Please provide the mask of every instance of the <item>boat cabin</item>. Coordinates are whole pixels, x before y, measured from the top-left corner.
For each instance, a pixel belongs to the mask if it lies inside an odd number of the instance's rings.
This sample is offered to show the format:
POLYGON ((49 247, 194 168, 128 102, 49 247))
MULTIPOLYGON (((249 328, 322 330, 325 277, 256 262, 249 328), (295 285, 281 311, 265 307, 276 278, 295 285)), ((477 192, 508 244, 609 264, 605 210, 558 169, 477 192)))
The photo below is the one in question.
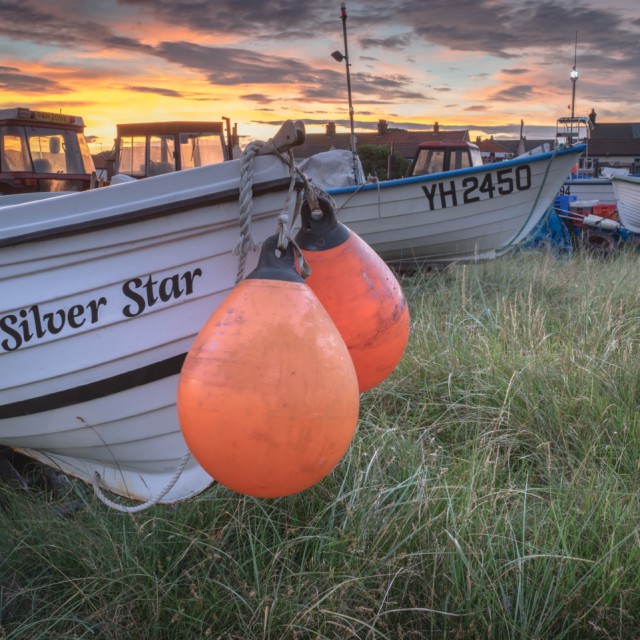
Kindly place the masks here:
POLYGON ((571 146, 578 143, 588 143, 592 131, 594 126, 592 121, 589 117, 583 116, 559 117, 556 123, 556 134, 555 132, 556 147, 561 148, 571 146))
POLYGON ((577 166, 571 177, 575 179, 582 178, 590 178, 597 177, 597 163, 594 158, 589 156, 589 142, 594 126, 592 121, 589 117, 583 116, 559 117, 556 123, 555 146, 559 149, 582 143, 587 145, 584 153, 579 159, 577 166))
POLYGON ((230 133, 225 141, 223 122, 190 122, 175 121, 169 122, 117 124, 117 137, 112 161, 113 165, 108 172, 109 179, 116 174, 124 174, 134 178, 144 178, 221 162, 229 159, 232 154, 230 133))
POLYGON ((92 176, 96 170, 84 135, 84 123, 81 117, 31 110, 27 108, 0 109, 0 195, 38 192, 81 191, 90 188, 92 176))
POLYGON ((470 142, 440 141, 431 141, 421 143, 416 151, 409 175, 414 176, 436 173, 475 166, 481 166, 483 163, 480 150, 476 144, 470 142))

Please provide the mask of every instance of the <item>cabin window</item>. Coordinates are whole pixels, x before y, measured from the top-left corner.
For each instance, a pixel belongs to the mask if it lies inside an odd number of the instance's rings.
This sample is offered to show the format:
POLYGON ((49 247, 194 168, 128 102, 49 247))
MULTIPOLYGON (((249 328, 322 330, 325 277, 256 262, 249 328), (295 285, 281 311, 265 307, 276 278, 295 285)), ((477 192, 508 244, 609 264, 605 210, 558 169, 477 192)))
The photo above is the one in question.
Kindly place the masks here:
POLYGON ((34 170, 37 173, 80 174, 87 173, 84 162, 88 159, 83 156, 76 132, 68 130, 50 129, 35 127, 25 127, 34 170))
POLYGON ((458 150, 452 151, 452 156, 453 164, 452 169, 460 169, 467 168, 471 166, 469 155, 466 149, 464 150, 458 150))
POLYGON ((445 155, 444 151, 424 149, 420 151, 414 167, 413 175, 422 175, 440 172, 444 170, 444 161, 445 155))
POLYGON ((1 128, 0 159, 0 170, 4 172, 11 171, 32 171, 28 150, 23 128, 21 127, 6 126, 1 128))
POLYGON ((149 137, 149 163, 147 175, 151 176, 164 174, 172 172, 176 170, 175 163, 175 144, 173 135, 154 135, 149 137))
POLYGON ((117 163, 117 172, 136 177, 145 177, 146 136, 132 136, 130 137, 123 137, 121 140, 119 156, 117 163))
POLYGON ((6 126, 1 128, 0 163, 2 171, 14 171, 65 174, 90 174, 94 169, 90 152, 83 134, 74 131, 39 127, 6 126))
POLYGON ((225 160, 224 145, 221 136, 216 134, 195 133, 197 134, 180 134, 180 142, 181 168, 185 169, 198 167, 217 163, 225 160))

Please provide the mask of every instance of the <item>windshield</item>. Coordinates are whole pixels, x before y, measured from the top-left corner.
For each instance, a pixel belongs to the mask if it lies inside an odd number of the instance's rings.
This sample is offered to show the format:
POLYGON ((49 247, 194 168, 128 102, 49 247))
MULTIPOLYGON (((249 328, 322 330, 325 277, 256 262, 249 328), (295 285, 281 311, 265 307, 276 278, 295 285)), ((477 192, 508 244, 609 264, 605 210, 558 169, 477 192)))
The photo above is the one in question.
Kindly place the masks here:
POLYGON ((0 158, 1 170, 5 172, 14 171, 32 171, 32 167, 30 157, 28 151, 28 147, 23 127, 6 126, 1 128, 1 154, 0 158))
POLYGON ((159 175, 175 171, 175 164, 174 135, 155 135, 149 137, 149 164, 147 174, 149 176, 159 175))
POLYGON ((213 164, 224 161, 225 159, 223 138, 218 134, 180 134, 180 143, 181 163, 182 169, 193 168, 213 164))
POLYGON ((120 144, 120 150, 116 165, 116 172, 125 174, 136 177, 145 177, 146 140, 145 136, 122 137, 120 144))
POLYGON ((443 171, 445 152, 440 150, 421 149, 416 160, 413 175, 422 175, 440 172, 443 171))
POLYGON ((0 131, 0 170, 10 172, 26 172, 68 174, 90 174, 94 169, 93 163, 89 149, 83 134, 76 131, 52 128, 11 126, 1 126, 0 131))

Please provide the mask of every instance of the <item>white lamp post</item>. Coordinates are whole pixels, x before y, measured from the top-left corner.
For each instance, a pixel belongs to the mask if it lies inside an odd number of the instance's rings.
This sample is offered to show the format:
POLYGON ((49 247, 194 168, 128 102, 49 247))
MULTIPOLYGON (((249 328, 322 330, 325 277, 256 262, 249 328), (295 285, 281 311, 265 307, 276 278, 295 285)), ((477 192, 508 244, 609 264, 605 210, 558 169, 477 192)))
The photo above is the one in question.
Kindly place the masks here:
POLYGON ((575 66, 574 66, 570 74, 572 85, 572 92, 571 113, 571 117, 574 118, 575 99, 576 85, 579 75, 578 71, 575 66))

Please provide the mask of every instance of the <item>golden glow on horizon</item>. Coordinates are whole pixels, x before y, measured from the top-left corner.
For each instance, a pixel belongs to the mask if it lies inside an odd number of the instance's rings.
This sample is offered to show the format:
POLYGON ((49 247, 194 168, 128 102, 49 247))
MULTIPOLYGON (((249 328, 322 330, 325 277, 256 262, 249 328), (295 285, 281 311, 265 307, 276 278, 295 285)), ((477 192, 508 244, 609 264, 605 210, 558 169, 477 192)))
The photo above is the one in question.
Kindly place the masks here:
MULTIPOLYGON (((348 122, 346 82, 341 84, 334 97, 322 96, 315 102, 304 99, 305 89, 314 88, 308 77, 306 88, 293 81, 287 84, 258 83, 213 85, 207 76, 207 71, 182 65, 165 61, 144 48, 159 47, 162 42, 184 42, 203 47, 250 48, 236 33, 197 33, 185 26, 169 25, 147 15, 141 21, 121 19, 108 25, 121 38, 131 38, 140 45, 139 49, 80 48, 76 51, 54 50, 40 61, 5 57, 2 65, 43 83, 23 92, 4 87, 1 106, 21 106, 83 116, 92 153, 111 149, 118 123, 171 120, 219 120, 229 116, 237 124, 241 139, 268 139, 278 126, 267 124, 290 118, 318 121, 306 129, 312 133, 323 133, 326 122, 348 122)), ((369 51, 356 52, 351 46, 352 74, 361 77, 353 98, 356 122, 370 122, 373 129, 380 118, 388 121, 391 126, 409 122, 431 128, 436 121, 443 127, 468 128, 473 137, 486 134, 484 127, 517 126, 523 118, 526 126, 554 127, 556 118, 565 114, 571 95, 568 66, 561 82, 557 73, 564 63, 558 53, 533 53, 529 64, 426 45, 420 53, 402 49, 369 56, 369 51), (512 67, 525 66, 524 72, 513 72, 512 67), (485 68, 485 73, 474 73, 473 68, 485 68), (389 80, 391 89, 384 89, 384 80, 389 80)), ((338 20, 336 30, 327 41, 310 39, 309 47, 302 52, 288 41, 270 42, 253 50, 261 65, 271 60, 300 62, 302 77, 331 72, 344 73, 344 66, 330 59, 330 50, 343 48, 338 20)), ((594 107, 610 121, 633 119, 617 104, 602 100, 597 104, 585 103, 582 90, 595 80, 581 71, 576 106, 585 115, 594 107)), ((244 63, 254 74, 258 63, 249 56, 233 59, 242 71, 244 63)), ((607 77, 598 86, 614 85, 616 79, 607 77)), ((126 7, 125 15, 135 16, 134 8, 126 7)), ((347 132, 349 127, 338 124, 338 132, 347 132)))

